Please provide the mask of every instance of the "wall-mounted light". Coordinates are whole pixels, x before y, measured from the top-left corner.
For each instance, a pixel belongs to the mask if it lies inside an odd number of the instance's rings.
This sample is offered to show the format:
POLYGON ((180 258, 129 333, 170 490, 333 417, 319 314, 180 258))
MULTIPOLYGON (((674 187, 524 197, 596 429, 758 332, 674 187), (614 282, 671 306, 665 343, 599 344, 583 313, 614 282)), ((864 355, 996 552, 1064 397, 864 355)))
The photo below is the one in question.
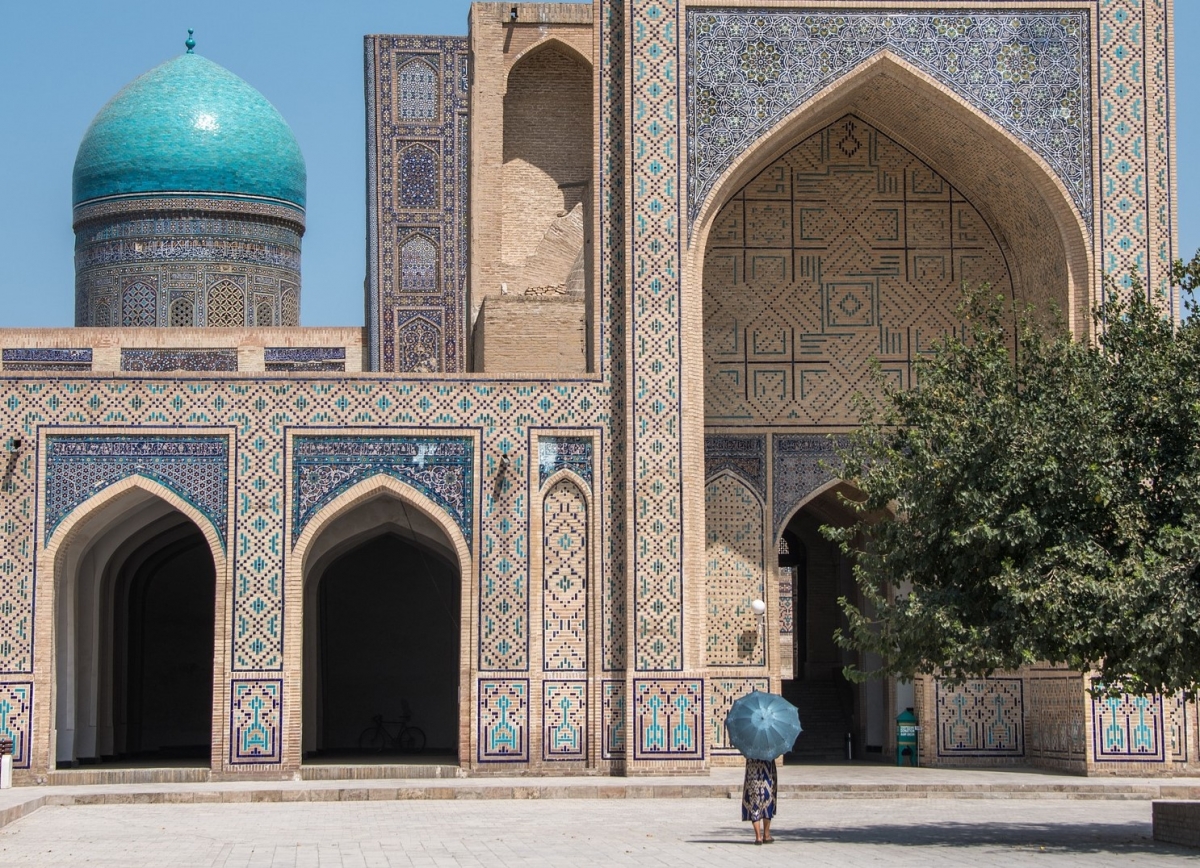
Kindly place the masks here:
POLYGON ((751 609, 757 620, 760 637, 760 641, 765 642, 766 637, 765 628, 765 623, 766 603, 760 599, 753 599, 750 604, 751 609))
POLYGON ((516 22, 518 19, 518 7, 514 5, 511 8, 509 14, 509 22, 516 22))
POLYGON ((497 475, 502 478, 507 472, 511 465, 511 464, 507 451, 501 453, 501 456, 498 465, 497 475))
POLYGON ((19 452, 23 444, 23 441, 21 437, 13 437, 9 439, 7 451, 10 453, 14 453, 19 452))

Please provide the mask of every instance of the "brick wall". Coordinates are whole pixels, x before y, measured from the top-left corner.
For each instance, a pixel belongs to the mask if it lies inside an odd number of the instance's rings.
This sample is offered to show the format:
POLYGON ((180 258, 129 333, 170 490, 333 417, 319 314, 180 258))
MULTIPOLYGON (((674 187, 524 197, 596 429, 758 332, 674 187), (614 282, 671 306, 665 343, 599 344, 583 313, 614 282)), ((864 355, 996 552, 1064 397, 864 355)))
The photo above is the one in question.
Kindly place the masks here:
POLYGON ((586 370, 584 300, 580 297, 494 296, 486 299, 476 323, 474 345, 474 365, 476 370, 491 373, 516 373, 551 372, 564 375, 582 373, 586 370))
POLYGON ((1153 816, 1153 836, 1155 841, 1182 845, 1200 849, 1200 801, 1155 801, 1152 806, 1153 816))

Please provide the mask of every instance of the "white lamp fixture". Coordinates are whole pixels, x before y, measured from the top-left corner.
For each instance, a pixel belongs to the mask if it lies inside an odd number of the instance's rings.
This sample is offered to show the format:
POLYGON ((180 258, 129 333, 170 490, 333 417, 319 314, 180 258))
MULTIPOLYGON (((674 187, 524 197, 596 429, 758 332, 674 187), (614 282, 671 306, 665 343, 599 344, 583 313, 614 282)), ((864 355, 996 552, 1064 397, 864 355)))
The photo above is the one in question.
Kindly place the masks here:
POLYGON ((765 616, 766 608, 766 603, 760 599, 754 599, 750 604, 752 611, 760 619, 765 616))

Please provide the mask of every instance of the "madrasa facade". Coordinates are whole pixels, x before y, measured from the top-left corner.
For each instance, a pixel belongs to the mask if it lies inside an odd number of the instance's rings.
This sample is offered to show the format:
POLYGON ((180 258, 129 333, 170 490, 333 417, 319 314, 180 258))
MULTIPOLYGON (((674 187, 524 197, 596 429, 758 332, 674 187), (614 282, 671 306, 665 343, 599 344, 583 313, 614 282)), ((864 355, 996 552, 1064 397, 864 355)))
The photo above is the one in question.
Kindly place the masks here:
POLYGON ((1093 698, 1087 674, 1039 666, 951 686, 932 676, 850 685, 844 665, 873 663, 835 645, 840 596, 856 597, 849 564, 819 529, 851 522, 832 446, 857 423, 851 397, 877 388, 873 370, 906 387, 916 359, 961 326, 955 312, 963 284, 988 284, 1016 301, 1057 308, 1083 340, 1106 273, 1168 292, 1175 237, 1172 9, 1170 0, 1077 0, 909 2, 596 0, 591 3, 474 3, 465 36, 365 36, 366 168, 365 327, 301 328, 301 249, 306 217, 305 159, 285 120, 250 84, 188 47, 126 86, 93 119, 74 163, 75 328, 1 329, 0 737, 13 740, 18 782, 74 781, 132 764, 197 779, 365 775, 361 765, 420 762, 472 774, 689 774, 740 761, 722 726, 730 702, 754 688, 782 692, 798 705, 806 728, 791 759, 896 759, 898 713, 914 708, 923 765, 1039 767, 1091 774, 1173 774, 1200 769, 1196 705, 1179 696, 1093 698))

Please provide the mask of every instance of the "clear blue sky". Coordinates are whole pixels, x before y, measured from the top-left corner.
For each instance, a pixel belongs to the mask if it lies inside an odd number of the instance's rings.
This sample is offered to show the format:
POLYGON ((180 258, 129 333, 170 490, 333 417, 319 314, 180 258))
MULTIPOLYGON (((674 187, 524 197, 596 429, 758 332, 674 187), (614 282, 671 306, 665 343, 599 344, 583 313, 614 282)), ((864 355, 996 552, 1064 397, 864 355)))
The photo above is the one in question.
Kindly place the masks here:
MULTIPOLYGON (((362 325, 365 248, 365 163, 362 35, 369 33, 465 34, 468 0, 114 0, 15 2, 4 2, 0 33, 0 291, 0 326, 64 326, 73 324, 73 235, 71 231, 71 174, 77 146, 88 124, 103 104, 131 79, 183 50, 187 27, 195 28, 198 52, 232 70, 266 95, 288 120, 303 150, 308 166, 308 230, 304 240, 302 320, 304 325, 362 325)), ((1177 77, 1179 232, 1181 251, 1200 248, 1200 21, 1200 1, 1176 0, 1177 77)))

